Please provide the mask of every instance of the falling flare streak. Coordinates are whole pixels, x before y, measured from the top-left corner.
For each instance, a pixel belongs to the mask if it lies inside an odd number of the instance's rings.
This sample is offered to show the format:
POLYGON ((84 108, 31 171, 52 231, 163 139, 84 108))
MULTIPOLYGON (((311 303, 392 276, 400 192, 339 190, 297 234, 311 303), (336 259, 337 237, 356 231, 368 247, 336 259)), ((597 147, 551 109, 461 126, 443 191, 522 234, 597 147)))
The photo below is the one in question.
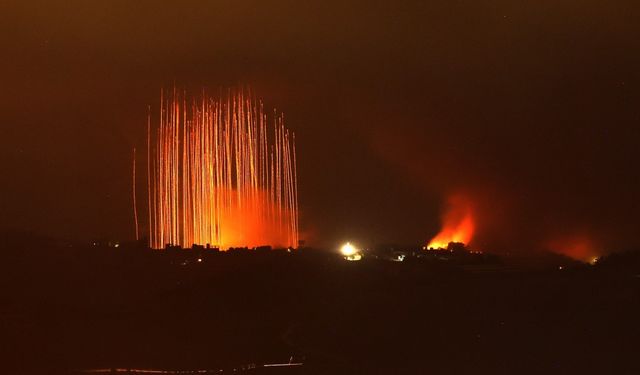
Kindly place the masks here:
POLYGON ((134 146, 133 150, 132 171, 132 201, 134 214, 135 232, 135 238, 137 242, 139 239, 139 228, 137 208, 136 195, 136 149, 134 146))
POLYGON ((274 111, 273 125, 269 127, 262 103, 241 91, 235 93, 229 92, 225 99, 216 100, 203 94, 201 102, 195 100, 188 106, 185 92, 181 96, 175 89, 168 99, 161 91, 160 118, 158 127, 152 130, 150 113, 147 128, 149 227, 150 247, 158 249, 170 244, 189 248, 194 244, 224 248, 246 246, 296 246, 298 242, 298 215, 295 138, 284 126, 284 119, 274 111))

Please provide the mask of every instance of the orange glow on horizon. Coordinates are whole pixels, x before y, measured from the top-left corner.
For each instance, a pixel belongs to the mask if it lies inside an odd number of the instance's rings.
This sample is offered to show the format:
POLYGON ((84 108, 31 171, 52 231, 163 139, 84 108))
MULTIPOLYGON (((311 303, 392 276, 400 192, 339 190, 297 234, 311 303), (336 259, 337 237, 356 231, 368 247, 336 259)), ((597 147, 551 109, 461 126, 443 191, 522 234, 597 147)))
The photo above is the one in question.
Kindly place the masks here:
POLYGON ((581 234, 576 234, 555 238, 547 243, 547 248, 553 252, 561 254, 580 261, 587 262, 592 264, 596 262, 600 254, 597 250, 597 247, 593 241, 589 236, 581 234))
POLYGON ((427 248, 442 249, 446 249, 450 242, 456 242, 468 245, 472 238, 475 230, 475 226, 474 217, 470 202, 466 198, 456 195, 449 198, 447 211, 445 213, 442 220, 443 226, 441 230, 429 243, 427 248))

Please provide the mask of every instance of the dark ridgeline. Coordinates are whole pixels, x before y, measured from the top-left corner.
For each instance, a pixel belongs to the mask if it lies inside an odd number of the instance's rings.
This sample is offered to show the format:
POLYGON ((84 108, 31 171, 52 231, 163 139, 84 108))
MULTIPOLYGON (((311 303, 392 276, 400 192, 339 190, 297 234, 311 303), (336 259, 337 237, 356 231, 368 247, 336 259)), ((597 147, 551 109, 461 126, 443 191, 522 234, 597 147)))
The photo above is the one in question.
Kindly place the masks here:
POLYGON ((525 268, 509 264, 509 259, 478 258, 470 262, 448 257, 422 257, 419 249, 387 247, 365 253, 363 260, 350 263, 334 252, 305 249, 298 250, 238 249, 223 253, 207 249, 155 251, 122 243, 119 247, 74 245, 22 236, 3 236, 1 265, 3 371, 11 373, 66 373, 70 370, 106 368, 227 369, 289 361, 291 357, 304 360, 303 368, 246 369, 256 373, 310 373, 314 374, 359 373, 502 374, 525 373, 628 373, 639 368, 636 357, 640 310, 638 252, 612 256, 593 266, 567 264, 558 258, 543 267, 525 268), (399 253, 406 255, 403 262, 393 261, 399 253))

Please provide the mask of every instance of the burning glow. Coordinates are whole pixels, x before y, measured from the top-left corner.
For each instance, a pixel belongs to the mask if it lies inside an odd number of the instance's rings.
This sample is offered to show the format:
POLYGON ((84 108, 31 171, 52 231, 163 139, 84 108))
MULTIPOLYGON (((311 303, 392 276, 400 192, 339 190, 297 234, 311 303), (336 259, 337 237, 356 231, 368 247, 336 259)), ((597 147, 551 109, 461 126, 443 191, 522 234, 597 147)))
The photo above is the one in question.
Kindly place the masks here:
POLYGON ((253 247, 265 245, 288 247, 296 247, 298 243, 298 213, 295 138, 285 127, 282 115, 275 115, 270 125, 261 102, 243 92, 229 93, 225 98, 215 99, 204 95, 188 104, 186 96, 182 96, 174 90, 169 98, 161 94, 159 126, 152 130, 150 116, 148 123, 148 186, 150 247, 158 249, 168 244, 190 247, 194 244, 207 245, 224 249, 231 247, 253 247))
POLYGON ((455 195, 449 198, 448 206, 447 210, 442 219, 443 225, 442 229, 429 243, 427 248, 441 249, 446 249, 450 242, 456 242, 468 245, 472 238, 475 228, 473 212, 469 201, 463 197, 455 195))
POLYGON ((360 252, 360 250, 348 242, 347 243, 343 245, 340 249, 341 254, 343 255, 346 260, 351 261, 358 261, 362 259, 362 255, 360 252))
POLYGON ((598 255, 597 247, 593 240, 588 236, 584 234, 574 234, 565 236, 558 237, 547 243, 547 248, 552 251, 572 258, 578 260, 592 264, 596 264, 598 260, 598 255))
POLYGON ((348 242, 342 246, 340 250, 340 251, 344 257, 345 256, 347 257, 356 254, 358 251, 353 245, 348 242))

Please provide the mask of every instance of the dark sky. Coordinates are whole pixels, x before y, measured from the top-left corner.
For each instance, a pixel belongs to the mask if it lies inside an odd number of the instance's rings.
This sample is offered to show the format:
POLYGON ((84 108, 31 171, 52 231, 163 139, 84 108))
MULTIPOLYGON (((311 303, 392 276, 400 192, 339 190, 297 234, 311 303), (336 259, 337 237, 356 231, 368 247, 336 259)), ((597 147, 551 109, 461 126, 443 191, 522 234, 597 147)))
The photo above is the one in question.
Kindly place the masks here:
POLYGON ((285 112, 287 126, 296 132, 298 143, 301 219, 305 237, 311 244, 332 246, 347 238, 367 245, 383 242, 424 243, 438 231, 443 205, 451 194, 463 194, 474 203, 478 229, 473 245, 486 249, 540 249, 550 244, 579 238, 605 251, 639 245, 640 139, 640 6, 634 1, 554 0, 522 1, 375 1, 327 0, 314 3, 301 1, 9 1, 0 6, 1 85, 0 94, 0 227, 10 230, 24 230, 79 241, 98 237, 132 238, 133 230, 130 195, 130 159, 133 146, 144 147, 147 105, 157 106, 160 88, 175 84, 195 91, 250 84, 269 106, 285 112))

